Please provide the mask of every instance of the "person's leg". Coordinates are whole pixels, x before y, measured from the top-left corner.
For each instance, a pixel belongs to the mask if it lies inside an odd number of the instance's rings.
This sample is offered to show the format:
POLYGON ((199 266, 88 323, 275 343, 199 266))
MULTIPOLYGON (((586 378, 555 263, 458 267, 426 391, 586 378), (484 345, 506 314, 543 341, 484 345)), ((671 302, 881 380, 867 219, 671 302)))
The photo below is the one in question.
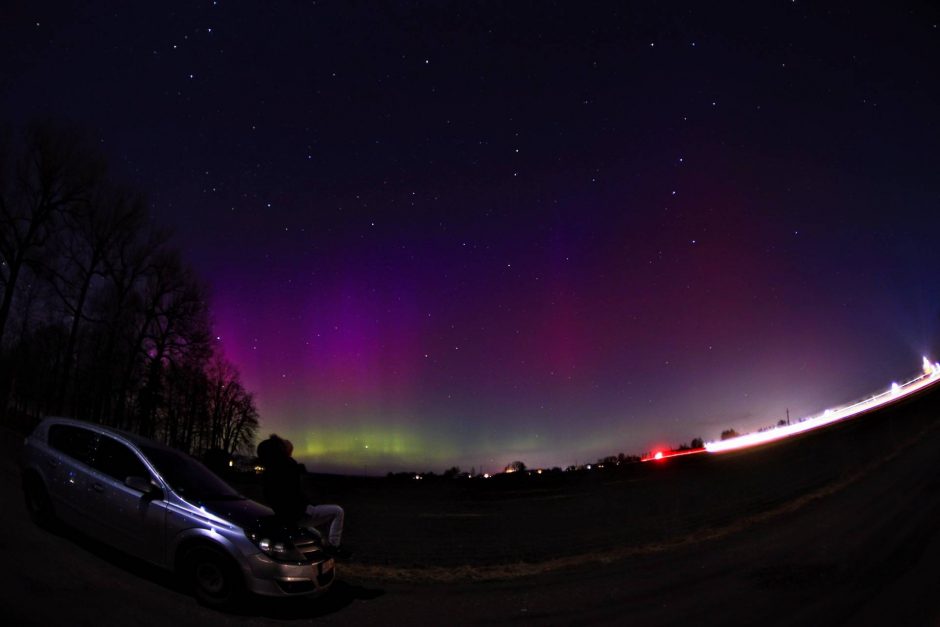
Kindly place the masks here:
POLYGON ((332 504, 324 504, 322 505, 311 505, 306 508, 306 520, 302 521, 303 526, 311 526, 316 527, 329 523, 328 543, 333 546, 340 546, 344 521, 344 511, 340 506, 332 504))

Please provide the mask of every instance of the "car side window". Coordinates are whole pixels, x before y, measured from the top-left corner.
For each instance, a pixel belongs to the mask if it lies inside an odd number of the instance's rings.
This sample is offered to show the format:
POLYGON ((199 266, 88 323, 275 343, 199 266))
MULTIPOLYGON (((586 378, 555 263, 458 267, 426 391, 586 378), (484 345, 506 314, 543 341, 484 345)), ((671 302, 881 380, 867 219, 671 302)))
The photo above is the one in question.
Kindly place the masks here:
POLYGON ((124 444, 110 437, 102 435, 99 440, 98 447, 92 465, 95 468, 121 482, 125 481, 130 476, 150 477, 150 472, 137 455, 124 444))
POLYGON ((90 465, 95 445, 97 434, 84 428, 68 425, 52 425, 49 429, 48 441, 51 447, 83 463, 90 465))

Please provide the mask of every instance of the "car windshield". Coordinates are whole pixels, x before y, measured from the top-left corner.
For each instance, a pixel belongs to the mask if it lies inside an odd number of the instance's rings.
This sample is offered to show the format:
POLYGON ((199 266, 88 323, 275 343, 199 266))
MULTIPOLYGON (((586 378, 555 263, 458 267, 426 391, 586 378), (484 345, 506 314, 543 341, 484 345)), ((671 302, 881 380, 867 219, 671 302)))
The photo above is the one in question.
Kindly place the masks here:
POLYGON ((160 474, 177 494, 187 499, 201 501, 224 500, 241 500, 245 498, 201 463, 189 456, 175 450, 153 447, 140 447, 157 469, 160 474))

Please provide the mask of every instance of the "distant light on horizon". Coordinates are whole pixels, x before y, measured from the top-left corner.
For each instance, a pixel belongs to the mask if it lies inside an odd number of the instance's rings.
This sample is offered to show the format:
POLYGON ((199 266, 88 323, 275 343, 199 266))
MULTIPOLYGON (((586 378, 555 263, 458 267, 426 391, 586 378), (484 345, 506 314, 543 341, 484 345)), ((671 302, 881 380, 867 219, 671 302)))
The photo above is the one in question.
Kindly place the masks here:
POLYGON ((924 375, 932 375, 935 371, 940 370, 940 362, 933 364, 925 355, 922 360, 922 366, 924 375))

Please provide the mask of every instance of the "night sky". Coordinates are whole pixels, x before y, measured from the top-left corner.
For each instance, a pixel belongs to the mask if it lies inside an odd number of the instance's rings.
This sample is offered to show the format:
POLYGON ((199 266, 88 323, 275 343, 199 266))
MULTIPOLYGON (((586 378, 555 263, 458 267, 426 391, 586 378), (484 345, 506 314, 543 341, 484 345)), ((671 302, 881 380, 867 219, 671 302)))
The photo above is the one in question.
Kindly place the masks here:
POLYGON ((717 436, 728 426, 745 431, 865 396, 917 371, 923 354, 939 359, 940 164, 940 10, 919 2, 557 3, 107 2, 5 3, 0 11, 0 120, 16 129, 44 115, 77 123, 101 144, 115 176, 147 192, 155 222, 174 227, 179 245, 210 289, 216 340, 256 396, 263 430, 291 438, 310 468, 382 474, 388 470, 497 469, 518 458, 531 466, 560 466, 717 436))

